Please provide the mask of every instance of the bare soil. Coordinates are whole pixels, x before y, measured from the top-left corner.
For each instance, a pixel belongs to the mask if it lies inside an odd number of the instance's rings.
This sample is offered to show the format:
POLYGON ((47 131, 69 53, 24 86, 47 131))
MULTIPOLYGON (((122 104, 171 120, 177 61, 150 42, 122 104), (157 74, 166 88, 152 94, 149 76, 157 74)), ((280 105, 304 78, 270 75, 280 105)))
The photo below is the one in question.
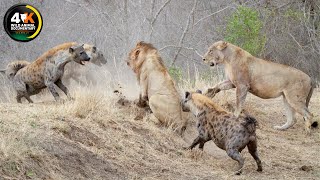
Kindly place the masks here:
MULTIPOLYGON (((85 93, 76 96, 75 100, 58 103, 49 100, 38 100, 35 104, 0 103, 0 179, 140 179, 279 179, 320 179, 320 129, 313 129, 310 136, 305 135, 302 116, 297 116, 297 124, 286 131, 273 130, 273 126, 285 123, 286 119, 281 99, 263 100, 249 95, 246 104, 246 110, 259 121, 259 126, 257 130, 259 155, 263 163, 263 172, 257 172, 255 162, 246 149, 241 154, 246 158, 242 176, 233 175, 237 165, 224 151, 218 148, 211 142, 207 143, 203 152, 196 149, 190 151, 182 148, 189 145, 197 135, 194 119, 190 115, 184 114, 189 120, 189 125, 183 137, 181 137, 173 131, 158 124, 152 115, 138 108, 131 101, 125 101, 113 96, 99 95, 90 96, 85 93)), ((217 96, 213 100, 225 107, 232 107, 234 100, 234 91, 228 91, 217 96)), ((320 91, 316 90, 311 100, 310 109, 315 114, 315 118, 319 121, 320 97, 320 91)))

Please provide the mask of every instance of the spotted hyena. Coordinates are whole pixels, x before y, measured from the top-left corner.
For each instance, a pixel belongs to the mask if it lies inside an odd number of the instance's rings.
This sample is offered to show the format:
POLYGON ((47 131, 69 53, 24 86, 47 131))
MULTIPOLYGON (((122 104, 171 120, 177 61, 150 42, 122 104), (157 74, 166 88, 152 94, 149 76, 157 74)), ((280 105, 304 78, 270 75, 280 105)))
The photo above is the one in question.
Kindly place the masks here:
MULTIPOLYGON (((86 67, 82 66, 79 66, 78 63, 72 61, 65 66, 65 71, 62 80, 64 84, 70 84, 70 80, 73 80, 81 84, 96 84, 95 77, 93 77, 91 73, 88 71, 92 71, 94 67, 89 65, 92 64, 100 67, 107 63, 107 61, 104 56, 102 52, 103 51, 98 50, 96 46, 89 44, 84 44, 83 47, 85 51, 90 58, 90 59, 89 63, 86 63, 86 67)), ((23 60, 17 60, 11 62, 7 65, 6 69, 0 69, 0 73, 4 73, 10 81, 13 81, 13 79, 16 73, 21 69, 26 66, 30 64, 30 62, 23 60)))
POLYGON ((253 117, 247 116, 243 116, 235 117, 233 114, 226 111, 222 108, 216 104, 210 99, 199 92, 191 93, 186 91, 185 97, 182 101, 182 108, 184 112, 190 112, 198 119, 197 126, 199 134, 188 149, 192 149, 199 144, 199 148, 203 149, 205 143, 210 140, 213 140, 216 145, 227 152, 228 156, 237 161, 240 164, 235 174, 241 174, 242 168, 244 164, 244 160, 240 153, 247 145, 249 152, 255 160, 258 167, 257 171, 262 171, 261 161, 259 158, 257 148, 257 141, 255 132, 256 128, 256 121, 253 117))
POLYGON ((24 97, 31 103, 33 102, 30 98, 31 95, 37 94, 43 89, 47 87, 51 93, 54 97, 56 101, 60 100, 59 95, 54 87, 57 86, 70 98, 68 90, 64 85, 61 80, 64 73, 64 68, 67 63, 74 61, 78 63, 84 65, 83 61, 89 61, 90 59, 84 50, 83 45, 79 46, 75 43, 64 43, 53 48, 46 52, 33 62, 19 70, 16 74, 13 79, 13 84, 14 88, 17 92, 16 98, 18 103, 21 103, 21 98, 24 97))

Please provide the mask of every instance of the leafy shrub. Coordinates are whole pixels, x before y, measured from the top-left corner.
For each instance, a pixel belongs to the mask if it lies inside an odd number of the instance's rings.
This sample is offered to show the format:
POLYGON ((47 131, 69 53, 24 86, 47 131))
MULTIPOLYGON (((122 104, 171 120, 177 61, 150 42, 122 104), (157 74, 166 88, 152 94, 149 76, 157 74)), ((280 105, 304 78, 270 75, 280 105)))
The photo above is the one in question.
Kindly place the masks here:
POLYGON ((264 33, 263 35, 262 31, 263 24, 259 17, 259 12, 251 8, 243 6, 239 6, 235 12, 228 18, 226 32, 225 36, 225 40, 242 48, 249 52, 253 55, 258 55, 263 51, 266 41, 266 37, 264 33))

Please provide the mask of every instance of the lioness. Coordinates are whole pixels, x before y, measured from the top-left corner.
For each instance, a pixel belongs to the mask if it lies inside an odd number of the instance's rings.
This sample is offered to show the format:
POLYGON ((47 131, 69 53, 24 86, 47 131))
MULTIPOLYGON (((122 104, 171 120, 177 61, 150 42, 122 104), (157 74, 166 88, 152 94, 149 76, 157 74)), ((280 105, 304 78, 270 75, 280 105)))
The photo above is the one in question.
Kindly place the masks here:
POLYGON ((294 112, 297 112, 303 116, 305 120, 305 129, 307 133, 310 133, 311 124, 314 128, 319 124, 316 122, 312 122, 313 115, 308 111, 308 105, 313 91, 313 87, 311 79, 308 75, 301 71, 292 67, 256 58, 246 51, 230 43, 219 41, 209 47, 208 52, 203 57, 203 61, 210 66, 214 66, 223 63, 227 80, 219 83, 212 88, 208 89, 205 94, 210 97, 212 97, 221 90, 227 90, 232 88, 236 88, 236 106, 235 115, 239 116, 243 108, 247 92, 249 92, 261 98, 266 99, 282 96, 286 110, 287 122, 281 126, 275 126, 274 128, 281 130, 287 129, 295 124, 294 112))
POLYGON ((156 48, 151 44, 143 42, 139 42, 134 49, 131 50, 127 61, 127 65, 132 68, 137 77, 138 82, 140 86, 140 92, 138 106, 143 107, 147 106, 147 100, 149 103, 150 108, 154 115, 159 121, 168 126, 172 125, 174 129, 176 129, 182 134, 186 128, 186 121, 182 117, 182 111, 180 101, 180 97, 168 72, 156 48))
POLYGON ((235 117, 233 114, 226 111, 207 97, 201 94, 198 90, 197 92, 185 92, 185 98, 182 102, 182 107, 183 111, 187 112, 191 112, 197 119, 198 136, 193 142, 188 149, 193 149, 198 143, 200 149, 203 149, 205 142, 212 140, 220 148, 226 151, 229 157, 238 162, 239 166, 236 172, 237 175, 241 174, 242 168, 244 164, 244 160, 240 153, 245 147, 248 147, 249 152, 255 160, 258 167, 257 171, 262 171, 261 161, 259 158, 257 148, 256 130, 256 126, 257 122, 254 118, 246 115, 246 116, 235 117))

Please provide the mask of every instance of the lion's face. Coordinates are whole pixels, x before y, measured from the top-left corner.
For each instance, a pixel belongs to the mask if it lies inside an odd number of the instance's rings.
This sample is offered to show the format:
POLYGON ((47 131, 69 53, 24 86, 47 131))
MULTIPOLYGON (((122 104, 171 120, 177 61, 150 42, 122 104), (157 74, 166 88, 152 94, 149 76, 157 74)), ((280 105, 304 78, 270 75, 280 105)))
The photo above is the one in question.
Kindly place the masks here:
POLYGON ((211 46, 203 57, 203 62, 207 64, 212 67, 216 65, 221 64, 224 62, 224 55, 223 51, 226 49, 228 44, 226 42, 220 41, 215 43, 211 46))
POLYGON ((137 47, 133 49, 132 49, 129 54, 128 57, 127 61, 126 61, 128 66, 133 69, 135 68, 135 65, 138 58, 139 50, 137 47))
POLYGON ((144 60, 143 55, 144 57, 143 53, 145 50, 143 46, 142 46, 138 43, 135 48, 131 50, 128 56, 127 63, 128 66, 133 69, 134 72, 137 72, 139 68, 139 67, 143 62, 144 60))

